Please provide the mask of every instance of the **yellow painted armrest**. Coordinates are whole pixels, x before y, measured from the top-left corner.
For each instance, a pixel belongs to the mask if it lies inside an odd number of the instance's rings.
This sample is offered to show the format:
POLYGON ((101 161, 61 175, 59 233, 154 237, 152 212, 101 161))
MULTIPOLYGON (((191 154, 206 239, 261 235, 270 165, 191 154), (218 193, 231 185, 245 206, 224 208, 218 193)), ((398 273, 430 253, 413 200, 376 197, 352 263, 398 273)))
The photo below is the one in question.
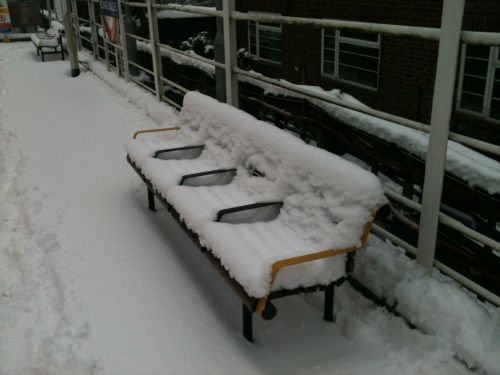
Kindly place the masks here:
POLYGON ((166 131, 179 130, 179 127, 171 127, 169 128, 160 128, 156 129, 140 130, 135 132, 133 136, 133 139, 137 139, 136 138, 139 134, 166 131))
MULTIPOLYGON (((329 249, 304 255, 280 260, 275 262, 272 267, 271 281, 269 287, 269 293, 271 292, 273 284, 278 273, 282 268, 321 259, 327 258, 352 252, 364 246, 369 236, 375 215, 373 215, 372 219, 369 223, 365 224, 363 234, 361 237, 361 245, 358 247, 353 247, 341 249, 329 249)), ((255 310, 260 314, 264 311, 268 298, 269 294, 259 299, 255 310)))

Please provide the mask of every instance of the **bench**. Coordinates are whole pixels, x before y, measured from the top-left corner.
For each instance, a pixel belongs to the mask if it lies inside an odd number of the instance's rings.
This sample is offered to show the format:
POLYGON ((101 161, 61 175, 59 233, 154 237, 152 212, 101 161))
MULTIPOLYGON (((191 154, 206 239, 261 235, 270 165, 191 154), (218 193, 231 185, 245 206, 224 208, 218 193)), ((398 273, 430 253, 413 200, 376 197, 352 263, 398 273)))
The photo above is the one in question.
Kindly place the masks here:
POLYGON ((52 21, 51 26, 46 32, 42 33, 37 33, 31 34, 31 41, 36 46, 37 56, 41 55, 42 61, 43 63, 45 60, 45 55, 52 54, 61 54, 61 59, 64 60, 64 52, 62 42, 62 33, 63 29, 61 24, 58 22, 52 21))
POLYGON ((333 154, 309 145, 292 135, 239 110, 196 92, 190 92, 185 95, 182 110, 175 126, 168 128, 138 131, 126 146, 127 160, 147 185, 149 209, 155 211, 155 197, 159 200, 199 246, 202 252, 221 273, 241 299, 243 307, 243 334, 247 340, 252 341, 252 313, 257 313, 265 319, 271 319, 278 313, 271 300, 293 294, 325 291, 324 320, 334 321, 333 303, 334 287, 344 281, 354 262, 354 252, 365 244, 376 212, 386 201, 380 181, 371 173, 333 154))

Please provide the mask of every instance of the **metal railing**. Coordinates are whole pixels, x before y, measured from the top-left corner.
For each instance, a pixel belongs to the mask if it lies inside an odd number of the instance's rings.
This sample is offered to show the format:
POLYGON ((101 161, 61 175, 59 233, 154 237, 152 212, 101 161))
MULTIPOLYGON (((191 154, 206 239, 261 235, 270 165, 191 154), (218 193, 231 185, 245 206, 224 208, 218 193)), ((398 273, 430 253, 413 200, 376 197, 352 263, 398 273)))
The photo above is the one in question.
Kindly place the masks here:
MULTIPOLYGON (((432 272, 433 265, 483 297, 500 306, 500 298, 436 260, 434 258, 439 223, 449 227, 496 251, 500 252, 500 243, 485 235, 440 212, 448 139, 491 154, 500 155, 500 146, 448 131, 452 110, 459 49, 461 43, 469 43, 489 45, 500 45, 500 33, 461 31, 465 0, 443 0, 442 24, 440 28, 421 27, 311 18, 282 16, 239 12, 235 10, 235 0, 223 0, 222 10, 189 5, 169 4, 156 4, 151 0, 140 2, 119 1, 119 23, 121 31, 125 30, 123 6, 146 9, 148 18, 149 39, 126 32, 120 32, 120 43, 111 43, 104 38, 104 46, 98 45, 97 27, 103 27, 97 22, 94 4, 97 0, 87 0, 92 36, 94 57, 101 59, 98 49, 106 50, 104 61, 110 70, 109 48, 113 46, 118 68, 118 55, 123 59, 124 76, 127 81, 132 81, 156 95, 157 99, 179 108, 178 104, 164 95, 163 86, 168 85, 182 92, 189 90, 163 76, 162 67, 162 52, 166 51, 225 70, 226 100, 231 105, 238 106, 238 79, 242 76, 279 87, 301 95, 330 103, 361 113, 392 122, 413 129, 419 130, 429 134, 429 141, 425 172, 422 205, 391 190, 385 191, 389 198, 411 209, 421 213, 418 241, 418 249, 379 226, 373 226, 375 232, 416 255, 417 261, 432 272), (317 28, 347 29, 396 36, 439 41, 438 59, 430 125, 370 108, 354 103, 348 103, 327 95, 284 81, 271 78, 241 69, 236 65, 236 20, 262 22, 276 24, 298 25, 317 28), (187 53, 159 42, 157 11, 165 9, 222 18, 224 34, 224 63, 187 53), (148 44, 152 58, 152 70, 129 60, 126 45, 126 37, 148 44), (129 64, 153 76, 154 84, 153 89, 129 74, 129 64)), ((81 21, 76 13, 75 24, 81 21)), ((83 38, 78 34, 80 47, 83 38)))

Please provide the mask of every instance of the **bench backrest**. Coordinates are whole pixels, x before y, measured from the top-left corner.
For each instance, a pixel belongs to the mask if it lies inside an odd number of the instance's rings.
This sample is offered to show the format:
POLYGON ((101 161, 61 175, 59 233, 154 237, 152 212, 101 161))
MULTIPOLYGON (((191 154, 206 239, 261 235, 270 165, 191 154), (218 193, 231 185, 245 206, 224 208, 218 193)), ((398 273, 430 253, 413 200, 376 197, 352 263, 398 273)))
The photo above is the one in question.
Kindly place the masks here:
POLYGON ((192 133, 201 141, 205 142, 206 152, 213 158, 224 158, 236 166, 241 166, 236 179, 240 187, 260 200, 283 200, 284 204, 278 219, 294 229, 297 233, 303 233, 305 239, 314 241, 323 247, 340 247, 357 246, 365 225, 371 218, 376 209, 386 202, 381 183, 375 175, 336 155, 307 144, 295 136, 235 108, 198 93, 190 92, 184 97, 184 105, 181 115, 181 132, 192 133), (257 176, 251 174, 251 170, 257 170, 257 176))

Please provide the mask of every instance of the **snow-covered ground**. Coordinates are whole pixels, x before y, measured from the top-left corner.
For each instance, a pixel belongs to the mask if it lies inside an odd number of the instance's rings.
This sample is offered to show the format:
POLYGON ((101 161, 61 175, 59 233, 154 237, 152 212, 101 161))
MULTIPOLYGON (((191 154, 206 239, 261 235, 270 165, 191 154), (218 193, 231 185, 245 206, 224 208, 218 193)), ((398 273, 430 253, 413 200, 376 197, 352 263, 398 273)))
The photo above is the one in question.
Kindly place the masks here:
MULTIPOLYGON (((0 44, 0 374, 291 374, 469 374, 465 362, 479 373, 500 374, 500 310, 477 300, 443 275, 431 279, 394 248, 373 237, 358 257, 357 276, 378 294, 397 304, 399 309, 419 329, 410 329, 403 320, 372 304, 346 284, 337 290, 335 325, 321 320, 321 295, 287 297, 276 301, 278 316, 269 323, 254 317, 256 344, 246 342, 240 332, 241 306, 236 296, 200 254, 192 242, 162 208, 156 214, 147 210, 145 188, 126 162, 123 146, 137 128, 152 128, 170 120, 156 117, 160 112, 146 96, 129 98, 146 109, 138 109, 91 72, 70 79, 68 62, 39 62, 31 43, 0 44)), ((108 73, 108 79, 119 89, 127 89, 108 73)))

